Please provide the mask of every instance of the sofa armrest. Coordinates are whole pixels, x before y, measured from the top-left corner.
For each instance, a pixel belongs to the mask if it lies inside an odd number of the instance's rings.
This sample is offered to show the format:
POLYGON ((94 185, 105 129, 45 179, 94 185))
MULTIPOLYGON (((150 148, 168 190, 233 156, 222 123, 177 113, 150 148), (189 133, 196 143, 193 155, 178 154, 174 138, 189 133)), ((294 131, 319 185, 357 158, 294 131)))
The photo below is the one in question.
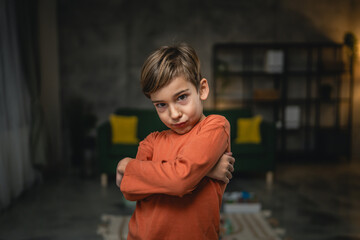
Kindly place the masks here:
POLYGON ((261 135, 264 147, 266 152, 273 153, 276 151, 276 131, 275 126, 273 123, 267 122, 262 122, 261 125, 261 135))
POLYGON ((276 128, 274 123, 267 122, 263 122, 261 125, 261 134, 263 139, 263 143, 264 151, 267 157, 267 160, 271 169, 274 170, 275 168, 275 163, 276 143, 276 128))
POLYGON ((110 123, 111 122, 107 121, 98 126, 97 128, 96 145, 97 149, 97 153, 99 161, 100 169, 104 169, 104 166, 103 166, 106 162, 109 153, 111 148, 111 128, 110 123))

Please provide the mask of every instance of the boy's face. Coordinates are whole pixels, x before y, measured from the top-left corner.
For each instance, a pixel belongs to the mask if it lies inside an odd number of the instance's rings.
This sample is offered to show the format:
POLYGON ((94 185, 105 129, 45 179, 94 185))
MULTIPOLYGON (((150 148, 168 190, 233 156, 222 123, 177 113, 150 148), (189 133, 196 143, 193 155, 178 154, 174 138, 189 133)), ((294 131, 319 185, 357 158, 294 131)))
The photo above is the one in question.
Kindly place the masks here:
POLYGON ((180 76, 175 78, 167 85, 150 95, 150 97, 162 122, 168 127, 179 134, 184 134, 188 132, 200 121, 204 118, 203 111, 202 101, 207 99, 209 91, 208 83, 206 79, 201 79, 199 91, 198 93, 195 86, 189 81, 187 81, 184 77, 180 76))

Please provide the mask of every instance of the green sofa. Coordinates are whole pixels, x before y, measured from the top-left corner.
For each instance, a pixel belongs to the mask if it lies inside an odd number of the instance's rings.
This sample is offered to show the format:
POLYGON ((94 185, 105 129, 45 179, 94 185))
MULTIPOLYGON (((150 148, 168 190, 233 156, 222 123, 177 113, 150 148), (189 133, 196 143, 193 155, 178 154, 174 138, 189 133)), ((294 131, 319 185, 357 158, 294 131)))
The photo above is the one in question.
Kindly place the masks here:
MULTIPOLYGON (((231 139, 232 143, 231 150, 236 160, 235 165, 235 175, 242 172, 273 173, 275 166, 275 124, 262 121, 260 127, 261 139, 261 143, 257 144, 236 144, 235 140, 237 132, 237 118, 248 118, 253 116, 250 110, 246 109, 231 109, 229 110, 205 110, 205 115, 216 114, 225 116, 230 123, 231 127, 231 139)), ((116 168, 118 161, 125 157, 135 157, 138 145, 116 144, 112 144, 111 137, 112 137, 110 121, 106 121, 97 127, 97 152, 101 174, 115 175, 116 168)), ((114 114, 125 116, 138 116, 138 125, 137 136, 140 141, 144 139, 148 134, 154 131, 159 131, 167 129, 165 125, 160 120, 155 110, 131 109, 117 109, 114 114)))

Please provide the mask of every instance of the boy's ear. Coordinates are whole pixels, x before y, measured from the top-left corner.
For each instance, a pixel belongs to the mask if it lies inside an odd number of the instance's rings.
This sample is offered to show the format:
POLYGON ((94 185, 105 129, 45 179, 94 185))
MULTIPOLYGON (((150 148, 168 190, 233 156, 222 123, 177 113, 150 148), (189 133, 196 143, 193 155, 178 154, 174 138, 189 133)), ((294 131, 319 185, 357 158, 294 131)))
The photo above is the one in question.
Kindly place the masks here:
POLYGON ((204 77, 200 82, 199 92, 200 98, 200 99, 204 101, 205 100, 206 100, 209 94, 209 87, 208 82, 204 77))

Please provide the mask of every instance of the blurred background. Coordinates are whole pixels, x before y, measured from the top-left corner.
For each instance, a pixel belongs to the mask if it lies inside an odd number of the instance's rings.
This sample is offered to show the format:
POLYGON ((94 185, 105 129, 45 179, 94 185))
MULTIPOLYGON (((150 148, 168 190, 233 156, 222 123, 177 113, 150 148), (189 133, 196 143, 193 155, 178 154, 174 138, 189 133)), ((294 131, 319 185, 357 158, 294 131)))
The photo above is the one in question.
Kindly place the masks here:
MULTIPOLYGON (((142 64, 149 54, 160 46, 186 42, 195 48, 201 61, 202 75, 209 80, 211 92, 209 99, 204 103, 206 110, 248 109, 252 116, 259 116, 275 128, 273 161, 271 170, 276 180, 277 170, 290 165, 293 172, 305 165, 315 164, 319 170, 331 168, 327 177, 337 168, 355 169, 360 162, 360 77, 359 44, 357 40, 360 35, 360 0, 290 0, 258 0, 246 1, 226 0, 218 1, 110 0, 0 0, 0 212, 1 224, 6 222, 5 216, 17 222, 16 208, 21 200, 30 198, 29 202, 35 201, 32 192, 43 193, 42 186, 66 179, 68 186, 77 186, 78 181, 93 181, 94 186, 100 185, 101 168, 97 131, 117 109, 128 108, 137 110, 152 109, 152 105, 141 92, 139 81, 142 64)), ((94 223, 99 220, 101 209, 97 215, 93 214, 94 223)), ((4 232, 4 240, 8 236, 18 236, 14 233, 4 232)), ((20 234, 17 239, 26 239, 20 234)), ((96 188, 97 194, 103 190, 96 188)), ((306 169, 302 176, 306 178, 306 169)), ((359 174, 353 178, 359 180, 359 174)))

